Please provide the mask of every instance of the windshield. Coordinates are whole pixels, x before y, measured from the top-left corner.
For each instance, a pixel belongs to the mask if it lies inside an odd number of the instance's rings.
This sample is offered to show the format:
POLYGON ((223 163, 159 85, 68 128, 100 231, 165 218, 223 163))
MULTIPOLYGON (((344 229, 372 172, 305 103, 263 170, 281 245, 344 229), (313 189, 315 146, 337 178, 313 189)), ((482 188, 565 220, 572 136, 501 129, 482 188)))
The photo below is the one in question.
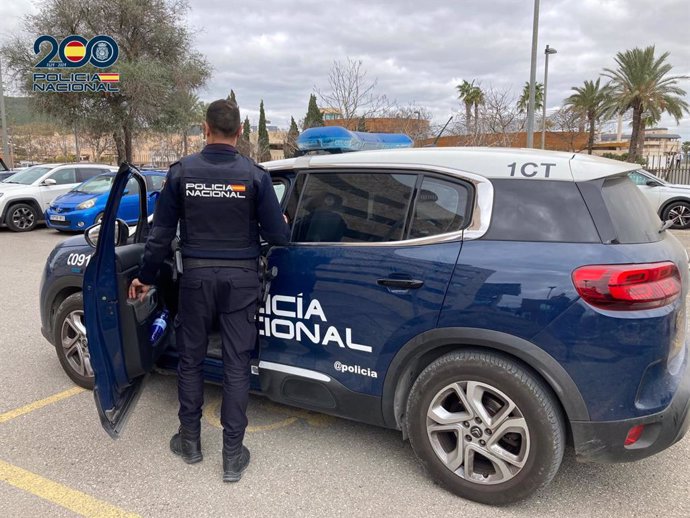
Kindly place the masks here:
POLYGON ((102 176, 97 176, 86 181, 73 189, 74 192, 79 192, 89 194, 102 194, 110 191, 114 179, 114 175, 100 175, 102 176))
POLYGON ((53 168, 42 166, 35 166, 16 173, 7 180, 7 183, 14 183, 28 185, 32 184, 46 173, 53 168))

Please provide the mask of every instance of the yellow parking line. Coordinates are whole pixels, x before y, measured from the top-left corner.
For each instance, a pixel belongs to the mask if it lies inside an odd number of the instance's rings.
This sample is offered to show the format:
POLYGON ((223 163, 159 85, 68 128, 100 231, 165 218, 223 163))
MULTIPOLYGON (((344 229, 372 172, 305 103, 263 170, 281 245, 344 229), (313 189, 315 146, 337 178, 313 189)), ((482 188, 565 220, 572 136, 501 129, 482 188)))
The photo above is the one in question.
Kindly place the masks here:
POLYGON ((0 424, 11 420, 22 415, 27 414, 33 411, 57 402, 83 392, 85 389, 79 387, 75 387, 64 391, 26 405, 4 413, 0 415, 0 424))
POLYGON ((76 490, 0 460, 0 480, 45 500, 63 507, 79 515, 91 518, 135 518, 141 516, 136 514, 128 512, 76 490))

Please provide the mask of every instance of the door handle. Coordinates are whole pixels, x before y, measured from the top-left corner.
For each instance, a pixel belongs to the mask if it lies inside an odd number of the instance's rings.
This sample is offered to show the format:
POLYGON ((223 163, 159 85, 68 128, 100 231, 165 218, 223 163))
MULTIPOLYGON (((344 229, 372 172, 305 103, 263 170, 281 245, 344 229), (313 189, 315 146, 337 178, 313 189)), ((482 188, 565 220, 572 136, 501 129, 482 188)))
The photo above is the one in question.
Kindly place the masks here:
POLYGON ((377 284, 388 288, 401 289, 417 289, 422 287, 424 283, 422 280, 408 279, 384 278, 377 280, 377 284))

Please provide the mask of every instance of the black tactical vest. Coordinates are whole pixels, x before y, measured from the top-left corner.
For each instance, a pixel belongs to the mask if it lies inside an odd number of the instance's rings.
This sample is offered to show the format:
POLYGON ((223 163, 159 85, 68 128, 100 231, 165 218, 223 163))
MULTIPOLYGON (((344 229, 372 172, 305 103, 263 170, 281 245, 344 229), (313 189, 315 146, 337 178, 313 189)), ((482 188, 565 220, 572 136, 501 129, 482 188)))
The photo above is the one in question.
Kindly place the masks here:
POLYGON ((215 164, 204 159, 200 153, 181 158, 180 186, 183 214, 180 231, 182 252, 183 256, 201 258, 226 258, 231 259, 255 256, 258 252, 259 230, 255 212, 256 188, 254 183, 255 165, 249 159, 238 154, 231 160, 215 164))

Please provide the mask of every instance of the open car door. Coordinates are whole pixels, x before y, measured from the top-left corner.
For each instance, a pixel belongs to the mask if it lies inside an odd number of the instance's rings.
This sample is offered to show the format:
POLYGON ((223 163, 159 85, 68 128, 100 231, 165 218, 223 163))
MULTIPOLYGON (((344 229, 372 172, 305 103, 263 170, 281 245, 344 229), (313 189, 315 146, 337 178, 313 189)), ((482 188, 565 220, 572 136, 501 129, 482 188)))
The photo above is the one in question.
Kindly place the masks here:
POLYGON ((138 273, 144 250, 144 242, 148 232, 146 189, 144 178, 127 164, 123 164, 115 177, 100 226, 87 230, 87 240, 97 248, 84 274, 84 309, 91 363, 95 374, 94 397, 103 428, 113 439, 118 437, 139 396, 145 376, 153 369, 156 360, 165 348, 172 325, 168 325, 162 337, 151 343, 150 333, 153 322, 163 308, 156 289, 152 288, 143 300, 128 300, 128 288, 131 281, 138 273), (132 237, 126 223, 115 218, 129 178, 135 178, 140 188, 139 218, 136 230, 132 237))

